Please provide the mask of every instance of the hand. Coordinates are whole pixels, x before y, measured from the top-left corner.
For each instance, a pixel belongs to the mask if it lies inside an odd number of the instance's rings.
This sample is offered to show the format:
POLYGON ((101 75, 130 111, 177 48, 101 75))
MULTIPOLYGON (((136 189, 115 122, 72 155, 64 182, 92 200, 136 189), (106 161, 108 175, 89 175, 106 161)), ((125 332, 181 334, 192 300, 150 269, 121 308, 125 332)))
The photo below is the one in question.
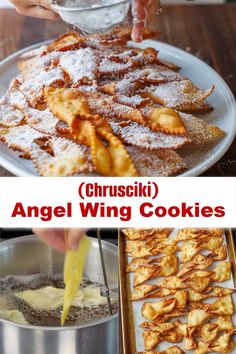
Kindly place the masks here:
POLYGON ((11 2, 15 7, 17 12, 22 15, 40 18, 51 20, 56 20, 59 16, 59 15, 51 9, 51 1, 49 0, 10 0, 11 2))
POLYGON ((133 1, 132 6, 133 24, 133 28, 131 37, 134 42, 141 42, 142 40, 143 33, 149 20, 150 15, 152 16, 157 13, 161 6, 161 0, 131 0, 133 1))
POLYGON ((55 229, 57 228, 49 229, 42 229, 37 228, 33 229, 34 233, 43 241, 54 248, 55 249, 60 252, 65 252, 68 246, 71 250, 76 250, 83 235, 85 234, 86 230, 84 229, 68 229, 67 236, 68 237, 67 242, 67 246, 66 244, 64 234, 65 236, 64 229, 55 229))

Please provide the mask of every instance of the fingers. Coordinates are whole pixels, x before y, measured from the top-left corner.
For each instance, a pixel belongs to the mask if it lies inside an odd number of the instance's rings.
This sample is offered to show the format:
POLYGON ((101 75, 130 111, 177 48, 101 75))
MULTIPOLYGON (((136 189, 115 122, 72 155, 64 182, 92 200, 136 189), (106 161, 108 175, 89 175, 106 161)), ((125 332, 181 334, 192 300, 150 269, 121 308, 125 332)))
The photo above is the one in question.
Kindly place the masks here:
POLYGON ((145 22, 140 22, 138 23, 133 25, 133 27, 131 37, 134 42, 138 43, 142 42, 143 38, 143 33, 146 26, 145 22))
POLYGON ((51 9, 51 1, 49 0, 11 0, 15 7, 17 12, 22 15, 45 19, 49 20, 53 20, 58 19, 59 15, 51 9))
POLYGON ((133 28, 131 36, 134 41, 137 42, 141 42, 143 33, 146 26, 148 12, 147 14, 147 8, 149 4, 149 0, 133 0, 132 12, 133 18, 133 28))
POLYGON ((42 229, 36 228, 32 230, 34 231, 34 233, 44 242, 55 249, 56 250, 60 252, 65 252, 66 250, 66 245, 64 237, 64 229, 42 229))
POLYGON ((31 0, 34 4, 34 5, 43 7, 47 9, 50 9, 51 7, 51 1, 49 0, 31 0))
POLYGON ((80 241, 83 235, 85 234, 86 230, 87 229, 69 229, 68 232, 68 245, 71 250, 76 250, 78 248, 79 244, 80 241))
POLYGON ((58 19, 59 15, 53 11, 51 10, 35 6, 33 6, 31 7, 23 8, 20 13, 20 14, 37 18, 41 18, 47 20, 54 20, 58 19))
POLYGON ((34 232, 41 240, 55 249, 60 252, 65 252, 68 246, 71 250, 76 250, 82 237, 86 232, 86 229, 68 229, 67 238, 67 243, 66 245, 65 238, 65 234, 64 229, 46 229, 37 228, 33 229, 34 232))

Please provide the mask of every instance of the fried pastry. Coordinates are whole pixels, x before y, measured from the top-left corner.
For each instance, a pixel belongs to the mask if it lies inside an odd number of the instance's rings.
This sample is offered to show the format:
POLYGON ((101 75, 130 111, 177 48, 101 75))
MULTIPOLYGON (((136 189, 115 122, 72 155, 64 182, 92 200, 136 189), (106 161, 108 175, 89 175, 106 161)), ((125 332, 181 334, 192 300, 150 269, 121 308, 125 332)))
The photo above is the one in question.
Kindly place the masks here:
POLYGON ((89 152, 87 148, 83 146, 76 144, 70 140, 56 137, 53 137, 48 140, 48 147, 51 151, 51 153, 43 149, 35 142, 31 144, 30 149, 30 156, 36 168, 41 175, 49 177, 50 176, 70 176, 81 173, 87 173, 92 171, 93 167, 92 163, 89 159, 89 152))
POLYGON ((133 286, 135 287, 139 285, 140 285, 146 281, 154 278, 158 276, 160 269, 154 265, 153 265, 147 264, 149 265, 140 265, 138 269, 135 271, 134 276, 134 282, 133 286))
POLYGON ((6 105, 2 105, 0 102, 0 124, 6 127, 11 127, 18 126, 22 123, 24 119, 24 114, 18 109, 14 109, 13 107, 6 105))
POLYGON ((153 238, 151 237, 158 239, 164 239, 168 237, 173 229, 169 228, 160 228, 154 229, 156 228, 150 229, 141 229, 133 228, 129 228, 127 229, 122 229, 122 232, 128 240, 145 240, 150 237, 153 238))
POLYGON ((16 78, 11 81, 9 88, 6 93, 1 100, 2 103, 8 105, 8 106, 21 111, 23 115, 26 109, 28 109, 29 105, 25 97, 21 91, 20 88, 21 84, 21 80, 20 82, 19 78, 16 78))
POLYGON ((78 48, 80 48, 83 43, 85 40, 85 38, 79 36, 77 33, 73 32, 69 32, 64 35, 60 36, 59 38, 55 40, 47 46, 46 52, 63 51, 72 50, 78 48))
POLYGON ((32 76, 26 80, 21 84, 20 88, 22 92, 32 108, 36 108, 39 103, 43 100, 43 91, 44 87, 56 86, 60 87, 64 86, 64 75, 62 69, 58 67, 46 70, 37 70, 33 71, 32 76))
POLYGON ((149 330, 145 330, 143 333, 144 345, 146 351, 152 350, 153 349, 162 341, 161 335, 157 332, 149 330))
POLYGON ((180 113, 180 116, 185 125, 187 132, 187 136, 191 141, 194 144, 199 145, 208 144, 218 140, 218 139, 222 138, 225 134, 221 129, 213 125, 207 123, 203 121, 203 120, 193 116, 193 115, 182 113, 180 113))
POLYGON ((212 260, 217 261, 221 261, 226 259, 227 257, 227 249, 225 245, 222 246, 214 250, 209 257, 213 258, 212 259, 212 260))
MULTIPOLYGON (((150 241, 142 240, 131 240, 127 242, 125 248, 125 252, 130 253, 132 253, 136 250, 143 247, 146 248, 148 248, 154 245, 151 243, 150 245, 150 241)), ((154 240, 154 244, 158 243, 156 242, 158 241, 154 240)), ((151 240, 152 242, 152 239, 151 240)))
POLYGON ((194 327, 202 325, 210 316, 211 318, 211 316, 207 311, 199 309, 197 309, 189 312, 188 317, 188 326, 190 327, 194 327))
POLYGON ((186 274, 194 270, 202 270, 208 267, 212 264, 214 260, 212 256, 214 254, 212 253, 208 255, 199 254, 195 254, 191 260, 183 264, 178 273, 177 276, 182 277, 186 274))
POLYGON ((178 112, 172 110, 167 108, 160 108, 148 107, 139 109, 135 108, 135 103, 133 106, 119 103, 117 98, 97 92, 89 92, 83 91, 81 93, 93 113, 98 113, 109 119, 110 118, 115 118, 115 119, 132 121, 148 127, 154 131, 161 131, 168 134, 185 135, 186 133, 186 129, 184 124, 178 112))
POLYGON ((220 298, 213 303, 209 305, 209 313, 216 315, 221 315, 219 316, 226 315, 232 315, 234 312, 234 306, 231 295, 226 295, 228 296, 222 297, 220 298))
POLYGON ((20 77, 19 75, 18 79, 22 84, 22 81, 27 81, 25 80, 31 79, 34 74, 39 74, 41 70, 43 71, 47 71, 51 69, 56 67, 58 65, 59 59, 63 54, 64 53, 58 52, 52 52, 45 54, 43 53, 28 60, 20 61, 18 64, 18 68, 20 72, 20 77))
POLYGON ((233 350, 234 346, 235 345, 233 341, 231 341, 231 336, 232 338, 233 333, 225 333, 221 335, 214 343, 210 344, 210 348, 213 352, 224 353, 229 353, 233 350))
POLYGON ((202 340, 206 343, 210 343, 211 347, 211 349, 219 351, 219 348, 216 347, 219 346, 220 342, 224 342, 227 349, 229 346, 229 340, 231 336, 235 330, 232 323, 232 322, 229 316, 229 320, 228 318, 225 323, 226 325, 221 326, 221 322, 218 321, 214 323, 208 324, 203 325, 200 330, 200 335, 202 340), (225 337, 225 336, 217 338, 220 332, 227 330, 227 334, 231 334, 230 335, 225 337), (214 344, 212 346, 211 344, 214 340, 214 344))
POLYGON ((172 346, 174 347, 171 347, 165 350, 161 351, 151 351, 139 352, 139 354, 184 354, 184 352, 178 347, 176 346, 172 346))
MULTIPOLYGON (((90 148, 88 157, 93 163, 95 172, 105 176, 167 176, 178 175, 188 167, 189 156, 184 160, 177 150, 189 144, 188 155, 196 145, 207 145, 223 138, 225 134, 221 129, 187 113, 210 111, 211 107, 206 100, 213 91, 213 87, 207 90, 196 87, 193 82, 179 73, 177 65, 161 59, 154 48, 138 48, 127 46, 131 35, 131 28, 117 28, 109 33, 82 36, 75 32, 70 32, 60 37, 48 45, 29 52, 19 58, 19 75, 11 82, 8 90, 1 100, 0 117, 0 126, 8 129, 1 128, 0 140, 4 141, 4 137, 12 128, 24 125, 48 136, 68 139, 90 148)), ((150 253, 140 250, 137 256, 159 254, 159 250, 154 250, 150 253)), ((149 39, 154 33, 146 29, 144 37, 149 39)), ((223 250, 214 257, 224 257, 223 250)), ((165 251, 170 252, 172 248, 168 246, 165 251)), ((29 158, 29 152, 24 156, 29 158)))
POLYGON ((179 311, 183 311, 185 307, 187 300, 187 295, 185 291, 183 290, 179 290, 171 297, 170 298, 155 302, 145 302, 142 307, 142 314, 146 319, 156 321, 157 324, 159 322, 156 320, 165 315, 175 316, 175 310, 178 314, 179 316, 179 311))
POLYGON ((202 102, 206 100, 212 93, 214 89, 214 86, 207 90, 202 90, 198 88, 189 80, 183 80, 181 81, 164 83, 163 85, 153 86, 146 88, 142 91, 142 95, 151 99, 155 102, 167 107, 180 111, 187 112, 194 112, 196 113, 200 111, 199 106, 202 102))
POLYGON ((229 261, 225 262, 223 262, 217 265, 214 269, 214 273, 212 277, 212 280, 215 282, 223 282, 230 279, 231 275, 231 262, 229 261))
POLYGON ((213 287, 207 287, 203 293, 199 292, 196 291, 192 289, 188 289, 188 299, 191 303, 193 301, 197 301, 197 302, 205 299, 217 297, 224 297, 228 295, 230 295, 234 293, 234 290, 217 286, 213 287))
POLYGON ((148 284, 145 284, 137 286, 133 289, 131 296, 131 300, 138 300, 143 299, 150 296, 151 293, 158 288, 158 285, 148 284))
POLYGON ((176 236, 160 239, 160 232, 155 239, 155 229, 144 230, 136 229, 125 229, 124 233, 127 241, 127 249, 133 257, 127 269, 134 272, 134 283, 131 294, 130 301, 137 301, 144 300, 141 311, 142 316, 147 320, 138 326, 143 329, 144 345, 146 352, 154 350, 163 341, 174 343, 182 342, 181 347, 188 351, 193 350, 196 354, 217 353, 230 353, 234 350, 232 335, 236 332, 231 317, 234 312, 234 306, 232 298, 235 290, 217 285, 231 278, 231 263, 227 261, 221 262, 215 266, 211 265, 217 260, 225 260, 227 256, 227 250, 224 241, 224 234, 222 229, 197 229, 190 228, 179 230, 176 236), (176 251, 169 256, 154 258, 155 254, 159 252, 162 247, 172 247, 176 251), (179 270, 176 254, 180 250, 184 255, 184 262, 179 270), (142 253, 145 258, 134 258, 142 253), (163 280, 158 280, 161 276, 166 276, 163 280), (181 318, 187 315, 187 321, 181 318), (209 299, 215 300, 204 302, 209 299))
POLYGON ((221 330, 229 331, 234 329, 234 327, 232 321, 231 316, 227 315, 221 315, 223 316, 219 316, 216 322, 216 323, 220 329, 221 330))
POLYGON ((140 326, 142 328, 147 328, 153 331, 154 331, 158 332, 162 334, 167 332, 175 328, 176 327, 175 323, 171 323, 167 322, 165 323, 161 323, 158 325, 153 322, 144 321, 140 326))
POLYGON ((211 277, 215 274, 214 273, 213 271, 196 271, 189 275, 189 277, 184 279, 185 283, 197 292, 201 293, 202 292, 208 287, 211 281, 211 277))
POLYGON ((140 285, 149 279, 152 279, 158 276, 161 276, 168 277, 176 273, 178 268, 178 261, 176 256, 174 255, 170 255, 168 256, 162 257, 159 264, 158 265, 152 264, 147 264, 139 265, 138 269, 135 271, 134 276, 134 287, 140 285))
POLYGON ((59 121, 48 109, 42 110, 38 110, 30 108, 26 111, 26 122, 32 127, 36 130, 42 133, 44 133, 48 135, 55 135, 57 132, 57 125, 59 121))
POLYGON ((104 175, 113 176, 121 175, 122 176, 137 176, 137 173, 126 149, 116 136, 113 135, 111 128, 105 119, 99 116, 94 116, 80 92, 74 90, 58 89, 48 88, 45 92, 45 97, 50 110, 55 115, 69 125, 72 136, 81 143, 91 147, 91 153, 93 162, 96 167, 97 171, 104 175), (108 142, 108 145, 103 142, 104 140, 108 142))
POLYGON ((128 265, 126 268, 126 272, 135 272, 136 269, 141 265, 147 264, 151 263, 152 260, 147 258, 135 258, 137 259, 132 259, 132 260, 128 265))
POLYGON ((146 65, 152 64, 156 62, 157 54, 156 50, 152 48, 148 48, 141 50, 137 48, 133 48, 121 54, 116 54, 109 57, 104 58, 101 62, 99 66, 99 71, 101 75, 107 77, 111 76, 114 78, 118 77, 118 78, 122 75, 126 74, 132 69, 140 67, 146 65))
POLYGON ((222 236, 220 237, 211 237, 206 239, 200 240, 195 239, 190 241, 188 241, 181 246, 181 263, 185 263, 191 260, 199 251, 203 249, 211 251, 213 251, 217 249, 222 246, 223 241, 223 237, 222 236))
POLYGON ((170 295, 174 295, 175 294, 177 290, 173 289, 169 289, 162 287, 164 288, 159 287, 159 284, 154 285, 152 284, 141 284, 143 285, 139 285, 132 289, 131 298, 132 301, 139 300, 146 298, 162 298, 170 295))
POLYGON ((219 237, 223 235, 223 230, 221 229, 210 229, 192 228, 187 228, 183 229, 180 229, 178 232, 176 237, 175 238, 176 241, 183 241, 195 239, 201 239, 206 238, 211 236, 215 236, 215 237, 219 236, 219 237))
POLYGON ((153 131, 147 127, 141 125, 137 123, 130 121, 120 121, 116 119, 112 119, 110 122, 113 132, 120 138, 123 143, 142 148, 148 151, 153 150, 175 150, 180 148, 186 145, 191 143, 191 140, 185 136, 170 135, 159 132, 153 131))
POLYGON ((175 307, 176 303, 176 299, 175 298, 171 298, 169 299, 163 300, 156 302, 145 302, 142 307, 142 316, 149 320, 154 320, 158 317, 171 312, 175 307))
POLYGON ((131 145, 144 148, 148 150, 169 149, 178 149, 185 145, 190 144, 191 142, 197 145, 201 145, 215 141, 224 135, 224 133, 213 126, 207 124, 198 118, 189 115, 189 120, 182 114, 180 114, 184 122, 187 132, 187 136, 176 135, 172 135, 166 134, 160 131, 152 131, 149 127, 141 125, 135 122, 131 121, 121 121, 120 123, 118 119, 113 119, 109 122, 115 134, 118 135, 123 142, 131 145))
POLYGON ((188 324, 179 322, 180 321, 175 321, 175 325, 181 333, 183 337, 183 345, 184 349, 189 350, 195 349, 197 346, 196 340, 195 336, 196 328, 192 328, 188 327, 188 324))
POLYGON ((102 88, 103 92, 111 95, 115 95, 119 94, 127 97, 131 97, 135 95, 145 84, 151 85, 152 84, 160 84, 165 82, 180 81, 184 79, 180 74, 172 70, 168 69, 164 66, 157 65, 157 66, 153 65, 134 70, 130 73, 128 73, 120 80, 106 84, 102 88))
POLYGON ((159 287, 168 289, 177 290, 182 289, 186 289, 187 287, 187 286, 182 279, 181 279, 177 276, 169 276, 168 278, 163 280, 157 284, 159 287))
POLYGON ((186 169, 186 165, 184 161, 178 153, 172 150, 165 150, 147 151, 141 148, 133 146, 128 146, 127 150, 140 176, 152 177, 156 176, 163 177, 172 176, 176 175, 182 171, 186 169))
POLYGON ((73 52, 73 51, 61 56, 59 60, 59 66, 66 72, 69 77, 72 84, 90 84, 97 79, 98 75, 98 60, 94 53, 92 49, 88 48, 82 48, 73 52))
POLYGON ((38 139, 47 137, 47 135, 40 132, 27 125, 22 125, 10 129, 5 132, 4 134, 4 138, 3 138, 5 143, 14 150, 16 150, 24 153, 29 154, 30 149, 32 144, 35 139, 38 139))

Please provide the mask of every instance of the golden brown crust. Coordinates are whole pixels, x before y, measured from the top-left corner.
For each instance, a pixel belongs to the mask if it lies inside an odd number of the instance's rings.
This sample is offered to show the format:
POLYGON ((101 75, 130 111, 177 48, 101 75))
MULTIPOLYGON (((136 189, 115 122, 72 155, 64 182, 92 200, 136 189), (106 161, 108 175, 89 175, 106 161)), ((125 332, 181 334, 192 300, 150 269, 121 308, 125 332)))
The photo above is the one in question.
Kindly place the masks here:
MULTIPOLYGON (((206 112, 211 108, 206 100, 213 91, 213 87, 208 90, 197 88, 191 81, 178 73, 178 66, 160 59, 157 51, 153 48, 141 48, 129 47, 127 43, 131 35, 131 28, 119 26, 109 33, 82 36, 75 32, 69 32, 61 36, 46 47, 22 56, 19 63, 20 76, 13 80, 6 94, 1 100, 0 124, 11 129, 24 125, 33 129, 37 132, 48 136, 63 137, 76 143, 83 144, 90 148, 90 156, 98 173, 108 176, 170 176, 179 174, 188 167, 182 157, 175 151, 188 144, 192 146, 211 143, 224 136, 224 132, 217 127, 208 124, 201 119, 181 112, 206 112)), ((172 248, 166 245, 161 250, 140 248, 135 256, 173 252, 172 248)), ((225 251, 219 247, 214 259, 225 257, 225 251)), ((144 39, 157 34, 145 29, 144 39)), ((12 142, 9 146, 15 149, 20 145, 12 142)), ((4 129, 2 129, 1 140, 5 140, 4 129)), ((28 147, 24 153, 29 156, 28 147)))

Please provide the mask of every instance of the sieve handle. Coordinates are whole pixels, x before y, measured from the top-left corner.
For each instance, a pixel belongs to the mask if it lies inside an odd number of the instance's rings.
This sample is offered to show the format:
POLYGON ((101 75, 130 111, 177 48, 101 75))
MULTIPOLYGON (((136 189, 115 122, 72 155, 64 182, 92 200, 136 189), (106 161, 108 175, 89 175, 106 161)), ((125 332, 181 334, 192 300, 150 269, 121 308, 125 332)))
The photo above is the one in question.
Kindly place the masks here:
POLYGON ((112 309, 110 295, 110 291, 108 285, 107 275, 106 270, 104 257, 103 250, 102 246, 101 237, 100 229, 97 229, 97 236, 99 248, 100 255, 102 267, 104 282, 104 286, 106 290, 106 294, 107 300, 108 305, 110 314, 112 315, 112 309))

